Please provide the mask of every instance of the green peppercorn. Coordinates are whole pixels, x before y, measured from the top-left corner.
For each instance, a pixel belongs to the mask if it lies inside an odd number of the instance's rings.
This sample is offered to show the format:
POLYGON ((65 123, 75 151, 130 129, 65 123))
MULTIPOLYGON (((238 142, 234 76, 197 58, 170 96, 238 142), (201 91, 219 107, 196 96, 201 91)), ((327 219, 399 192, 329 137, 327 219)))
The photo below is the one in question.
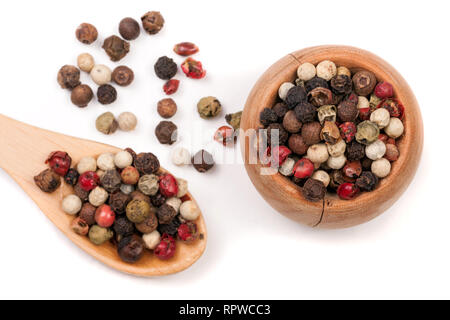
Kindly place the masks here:
POLYGON ((222 108, 220 102, 217 98, 210 96, 202 98, 198 103, 197 106, 198 112, 203 119, 207 119, 212 118, 216 116, 220 113, 222 108))
POLYGON ((113 231, 107 228, 104 228, 97 225, 94 225, 90 228, 89 233, 89 238, 92 243, 96 245, 100 245, 110 240, 113 236, 113 231))
POLYGON ((141 200, 132 200, 127 206, 126 210, 126 214, 129 220, 134 223, 141 223, 145 221, 148 217, 150 215, 151 209, 150 205, 146 202, 141 200))
POLYGON ((355 137, 358 142, 362 144, 366 145, 370 144, 374 142, 378 139, 380 132, 378 125, 370 121, 364 121, 360 123, 359 123, 357 127, 357 131, 355 137))
POLYGON ((99 116, 96 121, 96 129, 104 134, 110 134, 114 133, 117 129, 118 128, 118 124, 114 116, 111 112, 106 112, 99 116))

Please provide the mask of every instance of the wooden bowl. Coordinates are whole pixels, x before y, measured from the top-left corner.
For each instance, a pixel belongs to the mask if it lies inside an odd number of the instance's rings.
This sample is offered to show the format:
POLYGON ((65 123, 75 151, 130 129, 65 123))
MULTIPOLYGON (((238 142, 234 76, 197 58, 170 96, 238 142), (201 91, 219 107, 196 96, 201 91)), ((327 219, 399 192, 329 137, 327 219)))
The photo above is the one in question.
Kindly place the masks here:
POLYGON ((262 75, 253 88, 246 103, 241 120, 241 129, 245 132, 250 129, 257 129, 261 127, 259 120, 259 113, 266 107, 272 107, 277 100, 278 88, 283 82, 292 81, 296 78, 296 71, 299 65, 305 62, 316 64, 324 60, 331 60, 339 66, 346 66, 353 72, 359 69, 365 69, 373 72, 378 79, 390 82, 394 87, 396 97, 405 105, 405 117, 403 121, 405 128, 405 133, 397 142, 400 153, 399 159, 393 163, 390 175, 382 180, 374 191, 362 193, 353 200, 341 200, 334 194, 328 193, 322 202, 310 202, 304 199, 301 193, 301 188, 279 173, 272 175, 261 175, 260 170, 264 167, 258 162, 250 161, 250 142, 247 135, 241 133, 241 148, 247 172, 253 184, 266 201, 276 210, 291 219, 311 227, 330 228, 344 228, 354 226, 371 220, 389 208, 401 195, 409 185, 417 169, 421 156, 423 145, 423 125, 420 110, 415 97, 408 84, 396 70, 386 62, 372 53, 357 48, 345 46, 319 46, 300 50, 286 56, 274 64, 262 75))

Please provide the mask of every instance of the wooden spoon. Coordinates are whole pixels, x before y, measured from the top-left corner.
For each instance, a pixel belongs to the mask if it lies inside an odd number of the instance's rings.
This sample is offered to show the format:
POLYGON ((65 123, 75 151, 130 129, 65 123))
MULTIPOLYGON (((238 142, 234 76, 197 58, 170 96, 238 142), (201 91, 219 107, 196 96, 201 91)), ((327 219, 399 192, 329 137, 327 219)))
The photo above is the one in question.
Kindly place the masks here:
MULTIPOLYGON (((201 239, 191 244, 187 244, 177 241, 176 255, 170 260, 162 261, 157 258, 148 249, 140 260, 134 264, 125 263, 118 257, 116 246, 109 242, 99 246, 92 244, 86 236, 79 236, 69 228, 73 217, 64 213, 61 208, 61 200, 66 195, 72 193, 72 188, 63 183, 59 189, 51 194, 44 193, 35 185, 33 177, 46 168, 44 162, 51 151, 61 150, 68 152, 72 158, 73 163, 77 163, 83 156, 97 156, 103 153, 115 153, 121 150, 115 147, 87 140, 72 137, 31 126, 17 121, 0 114, 0 148, 1 152, 0 161, 0 167, 6 171, 36 203, 43 212, 71 241, 98 260, 113 268, 126 273, 141 276, 158 276, 176 273, 187 268, 200 258, 206 248, 207 233, 203 215, 196 221, 201 239)), ((188 194, 194 202, 192 195, 188 194)))

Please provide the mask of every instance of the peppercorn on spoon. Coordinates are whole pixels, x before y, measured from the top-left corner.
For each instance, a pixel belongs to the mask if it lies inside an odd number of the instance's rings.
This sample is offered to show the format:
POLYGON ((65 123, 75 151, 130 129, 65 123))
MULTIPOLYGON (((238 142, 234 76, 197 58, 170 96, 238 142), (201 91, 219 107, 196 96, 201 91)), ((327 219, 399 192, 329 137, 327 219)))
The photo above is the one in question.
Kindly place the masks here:
MULTIPOLYGON (((146 250, 145 254, 138 262, 131 264, 122 261, 117 254, 116 246, 109 242, 99 246, 92 244, 87 237, 78 235, 71 230, 70 224, 74 217, 64 213, 61 208, 61 202, 64 196, 73 193, 72 188, 63 182, 60 188, 51 194, 44 193, 35 185, 33 177, 47 167, 43 162, 52 151, 61 150, 69 152, 75 164, 84 156, 95 156, 108 152, 115 153, 122 150, 116 147, 96 142, 73 137, 49 131, 25 124, 0 114, 0 147, 3 151, 0 156, 0 167, 8 173, 33 200, 44 213, 72 242, 98 260, 113 268, 126 273, 139 276, 161 276, 179 272, 189 267, 200 258, 206 248, 207 234, 205 222, 201 214, 196 222, 201 238, 190 245, 177 241, 177 249, 174 257, 169 260, 163 261, 154 256, 150 251, 146 250)), ((189 197, 195 202, 194 198, 188 193, 189 197)))

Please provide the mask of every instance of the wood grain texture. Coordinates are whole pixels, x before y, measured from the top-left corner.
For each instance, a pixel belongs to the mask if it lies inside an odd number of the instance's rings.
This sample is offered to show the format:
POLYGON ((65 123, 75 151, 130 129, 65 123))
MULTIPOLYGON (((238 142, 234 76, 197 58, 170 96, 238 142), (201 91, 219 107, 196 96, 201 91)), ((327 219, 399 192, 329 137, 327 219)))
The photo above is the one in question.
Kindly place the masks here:
MULTIPOLYGON (((207 232, 204 219, 201 215, 196 222, 200 233, 204 235, 203 239, 197 241, 192 244, 187 244, 177 241, 177 248, 175 256, 167 261, 162 261, 155 257, 152 252, 147 250, 142 258, 135 264, 124 263, 117 255, 116 246, 108 242, 100 246, 93 245, 86 236, 79 236, 69 228, 73 217, 64 213, 61 208, 61 202, 64 196, 73 192, 71 187, 63 183, 59 189, 51 194, 44 193, 35 185, 33 177, 46 168, 44 162, 50 152, 60 150, 68 152, 72 158, 75 165, 83 156, 96 156, 108 152, 115 153, 121 150, 115 147, 87 140, 72 137, 34 127, 0 115, 0 148, 2 152, 0 158, 0 167, 6 171, 36 203, 48 218, 72 241, 79 247, 101 262, 113 268, 126 273, 141 276, 158 276, 176 273, 187 268, 200 258, 206 248, 207 232)), ((196 200, 189 194, 193 201, 196 200)))
POLYGON ((350 68, 352 72, 362 69, 370 70, 376 75, 377 79, 390 82, 394 87, 396 96, 405 105, 404 134, 397 143, 400 153, 399 159, 393 163, 391 173, 388 177, 383 179, 375 191, 362 193, 356 198, 349 201, 341 200, 335 195, 327 194, 323 203, 312 203, 303 199, 300 188, 279 174, 268 176, 261 176, 259 172, 262 165, 249 163, 247 154, 249 146, 244 134, 241 138, 241 147, 247 172, 256 188, 272 207, 289 218, 307 225, 322 228, 344 228, 354 226, 369 221, 387 210, 401 195, 406 189, 412 180, 419 164, 423 147, 423 124, 419 106, 408 84, 396 70, 382 59, 371 53, 357 48, 345 46, 320 46, 297 51, 283 58, 270 67, 261 77, 254 86, 246 103, 241 122, 241 127, 244 131, 260 127, 259 114, 263 108, 273 106, 276 100, 279 86, 286 81, 292 81, 296 76, 296 70, 301 63, 308 62, 315 64, 327 59, 333 61, 337 64, 350 68))

